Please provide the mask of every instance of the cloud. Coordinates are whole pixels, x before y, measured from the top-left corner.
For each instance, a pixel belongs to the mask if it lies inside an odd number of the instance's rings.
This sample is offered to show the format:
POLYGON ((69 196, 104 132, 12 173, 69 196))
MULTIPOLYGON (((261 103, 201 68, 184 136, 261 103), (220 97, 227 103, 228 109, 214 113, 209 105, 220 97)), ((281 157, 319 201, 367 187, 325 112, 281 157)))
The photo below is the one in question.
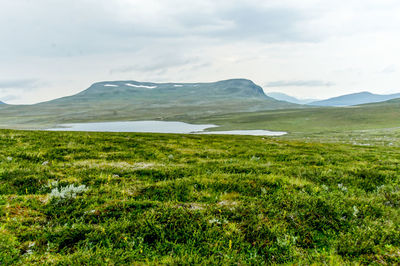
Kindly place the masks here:
POLYGON ((294 81, 278 81, 270 82, 265 85, 267 87, 328 87, 336 85, 334 84, 336 83, 323 81, 317 80, 296 80, 294 81))
POLYGON ((127 65, 111 69, 110 74, 120 73, 139 72, 148 72, 161 71, 165 71, 170 68, 174 67, 178 67, 187 65, 191 65, 196 63, 200 60, 195 57, 190 58, 175 56, 166 56, 164 57, 148 58, 144 60, 141 58, 133 65, 127 65))
POLYGON ((17 100, 20 98, 15 95, 4 95, 6 96, 1 96, 0 101, 4 103, 7 103, 9 101, 17 100))
POLYGON ((311 39, 301 28, 301 24, 304 21, 309 19, 302 11, 292 8, 264 8, 254 5, 240 5, 231 8, 225 11, 221 12, 221 17, 225 20, 230 22, 232 26, 217 32, 220 36, 227 37, 231 39, 253 39, 265 42, 275 43, 280 42, 312 42, 316 39, 311 39))
POLYGON ((36 88, 40 86, 40 84, 39 80, 33 79, 16 79, 12 80, 0 80, 0 91, 7 90, 12 90, 10 89, 19 90, 28 90, 34 88, 36 88))
POLYGON ((31 94, 35 94, 35 91, 45 85, 47 84, 37 79, 0 79, 0 101, 6 102, 10 102, 20 100, 18 99, 24 98, 24 95, 31 94))
POLYGON ((0 0, 0 73, 9 80, 2 80, 4 87, 0 86, 0 95, 17 95, 18 99, 9 100, 15 103, 30 103, 73 94, 99 80, 131 79, 163 82, 172 81, 191 82, 216 80, 239 77, 249 78, 268 87, 280 87, 288 93, 328 97, 351 90, 383 90, 397 92, 400 79, 399 75, 381 75, 396 72, 395 65, 400 59, 400 55, 396 52, 400 44, 400 2, 396 0, 363 0, 340 0, 336 1, 316 0, 192 0, 34 0, 0 0), (37 80, 17 79, 26 73, 37 80))
POLYGON ((190 3, 180 0, 161 1, 157 0, 146 1, 108 0, 78 0, 62 1, 39 0, 35 1, 6 1, 0 12, 0 32, 2 36, 2 44, 0 51, 6 54, 37 56, 78 56, 103 53, 130 52, 135 52, 147 45, 155 43, 166 44, 187 42, 191 37, 200 43, 206 39, 225 42, 234 40, 253 39, 265 42, 283 42, 314 41, 303 31, 301 24, 311 18, 301 9, 290 7, 274 7, 262 5, 262 1, 216 1, 206 0, 190 3))
POLYGON ((378 73, 385 74, 389 74, 393 73, 397 71, 397 67, 394 65, 390 65, 386 67, 381 71, 378 73))

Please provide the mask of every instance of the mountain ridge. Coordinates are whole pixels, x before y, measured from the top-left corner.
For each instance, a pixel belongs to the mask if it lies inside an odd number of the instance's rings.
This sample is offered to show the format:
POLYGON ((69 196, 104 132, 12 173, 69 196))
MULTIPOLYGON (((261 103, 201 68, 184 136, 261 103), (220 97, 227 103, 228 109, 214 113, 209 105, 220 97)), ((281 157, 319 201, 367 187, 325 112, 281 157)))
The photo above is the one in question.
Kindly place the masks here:
POLYGON ((116 121, 151 120, 159 120, 192 121, 201 116, 241 112, 250 112, 264 110, 299 108, 300 106, 295 104, 279 101, 265 95, 263 89, 250 80, 244 79, 230 79, 221 81, 206 83, 164 83, 142 82, 132 80, 108 81, 97 82, 77 94, 56 99, 49 101, 27 106, 10 106, 0 111, 0 126, 7 124, 53 124, 77 122, 116 121))
POLYGON ((266 93, 266 95, 273 98, 277 100, 284 101, 297 104, 307 104, 311 102, 318 101, 315 99, 301 99, 281 92, 268 92, 270 93, 266 93))
POLYGON ((348 106, 364 104, 382 102, 388 101, 393 99, 400 98, 400 93, 384 95, 379 94, 375 94, 367 91, 362 91, 364 92, 352 93, 330 98, 324 100, 316 101, 309 103, 309 105, 318 106, 348 106))
POLYGON ((151 92, 165 92, 167 89, 169 93, 174 92, 184 93, 189 91, 192 93, 199 89, 208 90, 215 88, 212 92, 225 93, 238 93, 242 96, 266 96, 261 87, 250 80, 244 79, 229 79, 221 81, 202 83, 175 83, 171 82, 165 83, 143 82, 133 80, 107 81, 97 82, 93 84, 85 90, 75 95, 77 96, 113 92, 128 92, 132 93, 153 91, 151 92), (250 93, 247 95, 244 93, 246 92, 250 93))

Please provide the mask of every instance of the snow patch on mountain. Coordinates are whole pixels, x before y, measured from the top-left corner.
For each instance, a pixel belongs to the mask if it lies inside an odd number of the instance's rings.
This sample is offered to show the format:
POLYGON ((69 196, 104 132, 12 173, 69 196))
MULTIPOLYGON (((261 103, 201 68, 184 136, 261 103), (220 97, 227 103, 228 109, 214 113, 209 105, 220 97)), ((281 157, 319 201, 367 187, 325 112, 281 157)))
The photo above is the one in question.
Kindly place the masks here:
POLYGON ((157 88, 157 86, 153 86, 137 85, 129 83, 125 83, 126 86, 138 88, 143 88, 152 89, 157 88))

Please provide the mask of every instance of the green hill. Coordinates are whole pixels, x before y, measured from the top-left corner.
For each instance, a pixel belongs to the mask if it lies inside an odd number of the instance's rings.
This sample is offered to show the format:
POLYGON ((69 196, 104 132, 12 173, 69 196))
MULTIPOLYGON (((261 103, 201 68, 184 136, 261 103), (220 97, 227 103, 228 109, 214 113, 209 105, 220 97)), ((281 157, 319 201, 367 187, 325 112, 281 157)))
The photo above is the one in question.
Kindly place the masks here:
POLYGON ((211 83, 156 83, 129 81, 115 81, 95 83, 89 88, 75 95, 33 105, 21 106, 10 106, 0 110, 0 127, 40 127, 62 123, 72 122, 142 120, 179 120, 197 117, 201 115, 210 115, 237 112, 249 112, 263 110, 294 108, 299 105, 278 101, 265 95, 262 89, 251 81, 242 78, 211 83))

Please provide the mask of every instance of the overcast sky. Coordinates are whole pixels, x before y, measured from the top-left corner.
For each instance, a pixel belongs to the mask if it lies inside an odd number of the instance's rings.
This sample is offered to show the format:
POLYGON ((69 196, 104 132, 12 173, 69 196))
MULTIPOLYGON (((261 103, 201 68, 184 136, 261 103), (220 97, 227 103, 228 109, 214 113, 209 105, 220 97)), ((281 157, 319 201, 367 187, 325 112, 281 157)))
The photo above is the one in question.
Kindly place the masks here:
POLYGON ((385 94, 400 92, 400 1, 394 0, 190 0, 0 0, 0 100, 10 103, 33 103, 73 94, 85 89, 95 82, 107 80, 129 80, 163 82, 204 82, 235 78, 248 78, 263 87, 266 92, 279 91, 299 97, 323 98, 361 91, 368 91, 385 94))

